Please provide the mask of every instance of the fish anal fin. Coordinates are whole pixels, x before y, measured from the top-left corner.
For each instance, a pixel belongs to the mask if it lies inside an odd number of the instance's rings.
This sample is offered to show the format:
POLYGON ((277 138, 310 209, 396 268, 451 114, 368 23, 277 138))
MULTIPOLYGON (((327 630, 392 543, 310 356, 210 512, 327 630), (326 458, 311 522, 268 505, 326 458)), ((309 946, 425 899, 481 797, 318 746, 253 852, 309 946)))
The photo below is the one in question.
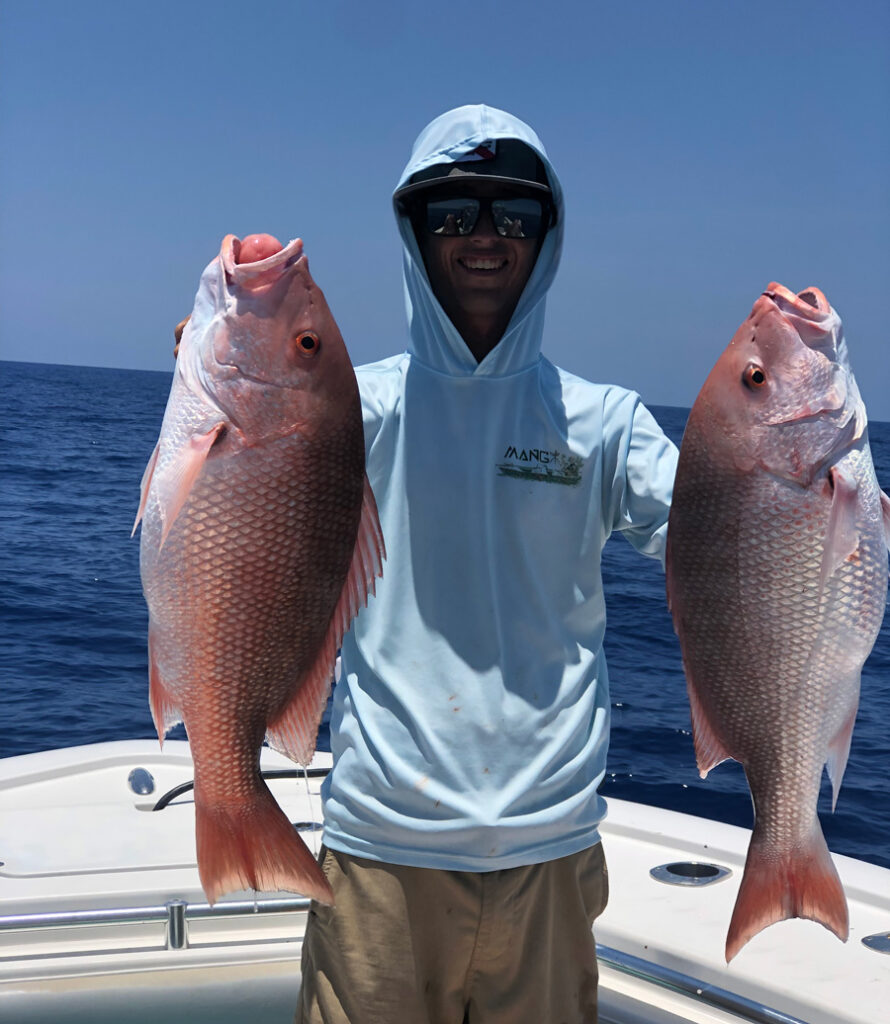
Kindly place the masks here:
POLYGON ((264 783, 260 779, 260 784, 244 802, 207 804, 196 786, 196 840, 198 867, 201 883, 209 903, 213 904, 225 893, 247 889, 263 892, 290 891, 299 893, 329 905, 333 903, 333 893, 315 859, 264 783))
POLYGON ((819 922, 845 942, 849 934, 849 917, 845 895, 837 872, 820 829, 817 824, 807 845, 787 853, 774 851, 759 835, 756 827, 749 847, 744 873, 730 923, 726 942, 725 955, 728 964, 750 939, 771 924, 791 918, 802 918, 819 922))
POLYGON ((361 517, 350 567, 326 634, 314 663, 306 673, 296 693, 282 714, 267 729, 266 738, 270 746, 301 764, 309 764, 314 753, 318 728, 327 700, 334 672, 337 651, 348 628, 361 607, 367 604, 368 595, 375 593, 375 579, 382 575, 382 562, 385 557, 385 549, 374 496, 368 480, 365 475, 361 517))
POLYGON ((732 757, 716 734, 699 698, 687 667, 687 686, 693 729, 693 735, 697 764, 701 778, 706 778, 710 770, 722 762, 732 757))
POLYGON ((148 644, 149 672, 149 704, 161 747, 167 732, 175 725, 182 721, 182 715, 162 678, 158 667, 156 655, 156 647, 150 628, 148 644))
POLYGON ((315 751, 318 729, 327 701, 333 679, 337 648, 333 632, 329 628, 314 663, 299 684, 295 694, 279 717, 268 726, 265 737, 269 746, 304 766, 309 764, 315 751))
POLYGON ((827 769, 832 785, 832 812, 835 809, 849 754, 852 735, 856 718, 858 703, 830 742, 827 769))
POLYGON ((206 431, 191 435, 187 443, 182 446, 164 467, 157 482, 157 490, 162 522, 163 523, 160 544, 162 548, 172 526, 184 505, 213 445, 228 425, 224 422, 216 422, 206 431))
MULTIPOLYGON (((692 672, 685 656, 683 662, 687 685, 687 691, 690 707, 694 745, 698 770, 701 778, 706 778, 711 769, 732 756, 718 737, 697 691, 692 672)), ((681 602, 677 601, 676 580, 674 573, 672 536, 669 528, 668 532, 665 563, 667 602, 673 618, 675 631, 680 639, 682 648, 685 631, 684 620, 681 610, 681 602)))
POLYGON ((823 557, 820 578, 820 593, 823 592, 829 579, 846 560, 855 558, 858 552, 860 541, 860 531, 857 523, 858 509, 858 486, 855 479, 851 476, 839 465, 834 465, 829 473, 832 485, 832 499, 823 551, 823 557))
POLYGON ((144 515, 151 483, 155 468, 157 464, 160 447, 160 443, 158 441, 149 459, 143 474, 140 487, 140 502, 131 532, 131 537, 134 536, 137 528, 144 515))

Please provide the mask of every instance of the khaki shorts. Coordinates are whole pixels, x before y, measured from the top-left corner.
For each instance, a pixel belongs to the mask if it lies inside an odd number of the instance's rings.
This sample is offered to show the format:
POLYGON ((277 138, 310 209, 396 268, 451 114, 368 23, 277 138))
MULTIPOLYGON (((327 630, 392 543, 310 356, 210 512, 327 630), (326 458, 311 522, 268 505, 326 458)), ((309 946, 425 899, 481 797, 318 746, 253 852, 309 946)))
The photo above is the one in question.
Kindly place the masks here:
POLYGON ((302 986, 295 1024, 582 1024, 595 1024, 597 1017, 597 970, 592 923, 607 905, 608 881, 601 843, 574 855, 536 865, 484 873, 445 871, 383 864, 322 848, 319 860, 336 896, 334 909, 312 902, 302 953, 302 986))

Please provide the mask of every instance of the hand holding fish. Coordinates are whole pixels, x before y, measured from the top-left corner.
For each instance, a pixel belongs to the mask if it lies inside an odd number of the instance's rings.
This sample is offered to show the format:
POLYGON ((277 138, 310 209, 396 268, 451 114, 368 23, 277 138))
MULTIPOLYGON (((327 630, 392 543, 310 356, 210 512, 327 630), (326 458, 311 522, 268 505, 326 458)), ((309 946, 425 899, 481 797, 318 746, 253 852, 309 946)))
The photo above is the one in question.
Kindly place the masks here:
POLYGON ((178 357, 179 349, 183 332, 191 316, 187 316, 178 323, 174 329, 174 334, 175 342, 173 354, 174 354, 174 359, 178 357))

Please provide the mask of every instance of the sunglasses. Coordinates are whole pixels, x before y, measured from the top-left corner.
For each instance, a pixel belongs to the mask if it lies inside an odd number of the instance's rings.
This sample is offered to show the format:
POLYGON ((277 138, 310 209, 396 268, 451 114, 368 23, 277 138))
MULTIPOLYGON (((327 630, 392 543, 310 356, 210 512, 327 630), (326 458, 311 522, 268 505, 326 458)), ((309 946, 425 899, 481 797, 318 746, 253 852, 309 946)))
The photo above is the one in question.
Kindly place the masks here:
POLYGON ((509 238, 538 239, 550 225, 550 204, 537 198, 525 197, 512 197, 485 199, 463 196, 456 196, 421 200, 422 220, 430 233, 440 236, 468 236, 475 230, 483 207, 488 209, 498 235, 509 238))

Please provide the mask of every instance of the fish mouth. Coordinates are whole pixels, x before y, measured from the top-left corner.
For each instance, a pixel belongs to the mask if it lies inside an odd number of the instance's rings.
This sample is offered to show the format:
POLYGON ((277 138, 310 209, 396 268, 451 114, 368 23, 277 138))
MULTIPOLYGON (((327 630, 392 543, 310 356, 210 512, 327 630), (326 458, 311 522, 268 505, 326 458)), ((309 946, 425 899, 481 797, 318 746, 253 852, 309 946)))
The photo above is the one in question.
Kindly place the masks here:
POLYGON ((826 361, 828 375, 820 392, 791 415, 779 415, 765 422, 772 427, 798 426, 825 420, 826 430, 833 430, 833 435, 809 466, 806 475, 811 477, 829 466, 849 450, 859 444, 867 432, 867 416, 849 363, 841 320, 820 289, 809 287, 796 294, 780 284, 772 281, 757 301, 751 315, 755 322, 763 315, 776 314, 795 333, 802 344, 826 361))
POLYGON ((304 256, 302 238, 293 239, 277 252, 263 259, 253 262, 237 263, 237 253, 240 242, 236 235, 229 234, 223 239, 219 256, 226 278, 226 282, 228 286, 255 294, 266 291, 277 283, 289 268, 304 256))
POLYGON ((821 290, 812 286, 796 294, 777 282, 771 282, 752 311, 753 318, 759 307, 762 312, 766 299, 766 308, 775 310, 796 332, 801 340, 808 348, 820 352, 832 362, 841 363, 842 329, 840 319, 821 290))
POLYGON ((820 289, 811 286, 796 294, 789 289, 777 282, 771 282, 762 294, 773 302, 781 312, 801 316, 814 321, 823 321, 829 318, 831 314, 831 308, 824 294, 820 289))

